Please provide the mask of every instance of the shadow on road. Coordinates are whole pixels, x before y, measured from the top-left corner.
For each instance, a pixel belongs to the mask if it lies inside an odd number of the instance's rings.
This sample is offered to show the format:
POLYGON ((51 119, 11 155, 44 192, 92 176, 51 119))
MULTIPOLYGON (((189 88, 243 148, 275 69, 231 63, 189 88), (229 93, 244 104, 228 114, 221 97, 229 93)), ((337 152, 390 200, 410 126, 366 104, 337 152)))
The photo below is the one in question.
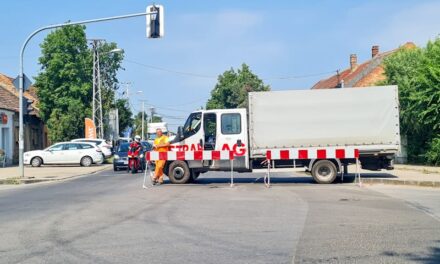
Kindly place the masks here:
MULTIPOLYGON (((295 184, 313 184, 314 182, 311 177, 271 177, 271 184, 284 184, 288 183, 295 184)), ((209 184, 230 184, 230 178, 226 177, 201 177, 196 180, 195 184, 200 184, 204 185, 209 184)), ((263 177, 238 177, 233 179, 235 184, 263 183, 263 177)))
MULTIPOLYGON (((427 264, 436 264, 440 263, 440 247, 436 247, 434 246, 429 248, 429 254, 427 255, 411 254, 400 254, 396 252, 390 251, 386 251, 382 253, 382 255, 389 256, 400 256, 404 258, 413 262, 417 262, 427 264)), ((437 244, 440 244, 440 240, 434 242, 437 244)))

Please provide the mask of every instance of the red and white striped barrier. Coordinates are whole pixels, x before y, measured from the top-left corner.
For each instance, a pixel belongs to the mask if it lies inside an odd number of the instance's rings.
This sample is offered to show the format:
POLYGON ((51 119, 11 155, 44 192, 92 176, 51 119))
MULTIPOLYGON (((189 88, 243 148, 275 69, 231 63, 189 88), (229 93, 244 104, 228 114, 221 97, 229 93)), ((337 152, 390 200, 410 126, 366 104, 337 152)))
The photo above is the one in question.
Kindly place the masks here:
POLYGON ((352 147, 326 147, 322 148, 300 148, 278 149, 266 150, 266 158, 269 160, 278 160, 301 159, 334 159, 332 158, 341 159, 355 159, 359 157, 359 149, 352 147))
MULTIPOLYGON (((230 186, 233 187, 234 185, 233 175, 234 151, 218 151, 214 150, 212 151, 173 151, 163 152, 151 151, 146 153, 147 168, 150 170, 150 168, 148 165, 151 161, 166 160, 164 161, 187 160, 229 160, 231 165, 231 182, 230 186)), ((146 185, 146 172, 145 170, 143 188, 148 188, 146 185)), ((150 171, 150 175, 154 172, 150 171)))
POLYGON ((151 151, 146 153, 146 160, 149 161, 164 160, 168 161, 181 160, 234 160, 234 155, 233 151, 218 151, 212 150, 214 151, 173 151, 163 152, 151 151))

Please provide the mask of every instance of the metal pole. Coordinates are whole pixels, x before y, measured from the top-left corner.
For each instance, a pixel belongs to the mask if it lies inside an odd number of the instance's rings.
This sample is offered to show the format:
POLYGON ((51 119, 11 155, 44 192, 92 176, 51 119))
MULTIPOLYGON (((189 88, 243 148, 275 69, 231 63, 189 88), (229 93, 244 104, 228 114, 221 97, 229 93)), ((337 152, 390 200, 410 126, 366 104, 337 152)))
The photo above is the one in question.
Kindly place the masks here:
POLYGON ((96 125, 95 118, 95 108, 96 110, 95 102, 96 84, 96 61, 97 43, 95 39, 92 43, 93 55, 93 71, 92 96, 92 118, 94 125, 96 125))
POLYGON ((145 120, 144 113, 145 113, 144 106, 145 108, 144 103, 144 101, 142 101, 142 133, 141 137, 143 142, 144 138, 144 118, 145 120))
MULTIPOLYGON (((362 187, 361 177, 360 175, 359 164, 359 160, 360 159, 356 158, 356 174, 358 178, 359 187, 362 187)), ((355 177, 356 179, 356 176, 355 177)))
POLYGON ((152 107, 150 108, 151 112, 151 116, 150 123, 153 123, 154 107, 152 107))
POLYGON ((97 100, 98 100, 99 120, 98 119, 99 133, 100 133, 99 138, 104 138, 103 122, 102 105, 102 95, 101 91, 102 91, 101 75, 100 64, 99 52, 97 49, 97 67, 98 75, 97 73, 98 83, 98 89, 97 93, 98 97, 97 100))
POLYGON ((231 180, 230 187, 234 187, 233 171, 233 167, 234 161, 232 158, 230 162, 231 170, 230 174, 231 180))
POLYGON ((23 96, 24 74, 24 52, 26 47, 31 38, 40 32, 49 29, 57 28, 72 25, 88 24, 113 20, 130 18, 149 15, 152 14, 157 14, 156 10, 154 12, 146 12, 117 16, 95 19, 86 20, 74 22, 70 22, 42 27, 36 30, 29 35, 26 39, 22 46, 20 51, 19 62, 19 104, 19 165, 20 177, 24 177, 24 166, 23 162, 24 144, 24 139, 23 116, 23 104, 22 100, 23 96))

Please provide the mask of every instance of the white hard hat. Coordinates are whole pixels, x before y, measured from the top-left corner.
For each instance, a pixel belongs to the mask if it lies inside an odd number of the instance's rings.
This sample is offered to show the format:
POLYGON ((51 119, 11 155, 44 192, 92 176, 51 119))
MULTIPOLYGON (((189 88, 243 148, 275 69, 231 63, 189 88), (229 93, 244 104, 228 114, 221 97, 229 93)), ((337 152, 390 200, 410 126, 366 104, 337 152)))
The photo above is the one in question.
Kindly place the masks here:
POLYGON ((141 137, 138 135, 136 135, 135 138, 136 141, 140 141, 141 137))

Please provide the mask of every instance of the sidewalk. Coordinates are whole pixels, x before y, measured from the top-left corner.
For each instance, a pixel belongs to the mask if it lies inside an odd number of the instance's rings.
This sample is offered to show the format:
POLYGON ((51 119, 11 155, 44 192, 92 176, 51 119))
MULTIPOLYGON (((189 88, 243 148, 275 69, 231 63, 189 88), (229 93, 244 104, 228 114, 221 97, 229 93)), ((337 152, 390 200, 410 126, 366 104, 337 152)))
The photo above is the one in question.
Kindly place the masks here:
MULTIPOLYGON (((365 170, 360 170, 361 176, 361 181, 366 184, 373 184, 378 183, 382 184, 403 185, 407 185, 429 187, 435 187, 440 188, 440 167, 421 166, 415 165, 403 165, 399 164, 395 165, 395 169, 390 171, 379 171, 377 172, 365 170)), ((355 167, 356 166, 353 165, 349 166, 349 173, 355 173, 355 167)))
POLYGON ((95 173, 101 171, 112 168, 112 164, 104 164, 100 165, 96 165, 88 167, 73 166, 63 165, 55 166, 51 166, 31 167, 25 166, 24 171, 24 178, 19 178, 19 168, 16 166, 12 167, 0 168, 0 184, 25 184, 41 182, 53 181, 57 181, 83 175, 95 173))

